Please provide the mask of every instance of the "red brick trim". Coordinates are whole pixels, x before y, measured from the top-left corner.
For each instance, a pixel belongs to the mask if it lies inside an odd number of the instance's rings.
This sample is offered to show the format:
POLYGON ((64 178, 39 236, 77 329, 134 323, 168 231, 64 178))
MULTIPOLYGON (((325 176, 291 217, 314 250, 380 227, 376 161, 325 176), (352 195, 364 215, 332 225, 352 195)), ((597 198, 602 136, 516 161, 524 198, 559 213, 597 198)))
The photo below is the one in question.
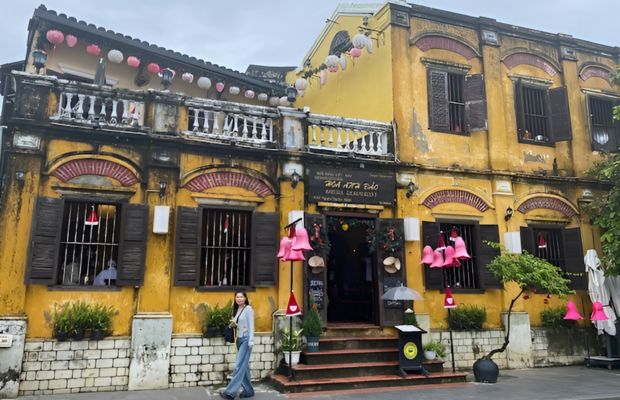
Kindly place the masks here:
POLYGON ((583 81, 587 80, 592 77, 597 77, 605 79, 607 81, 609 81, 611 76, 610 72, 607 70, 598 66, 587 66, 580 72, 579 76, 583 81))
POLYGON ((260 180, 250 175, 236 172, 227 172, 222 171, 216 172, 207 173, 197 176, 183 186, 193 192, 200 192, 206 189, 222 186, 230 186, 243 188, 255 193, 260 197, 264 197, 273 194, 273 191, 264 183, 260 180))
POLYGON ((571 218, 577 214, 574 209, 564 202, 558 199, 549 197, 540 196, 531 198, 525 201, 518 207, 518 211, 522 213, 526 213, 529 211, 536 209, 549 209, 561 212, 565 217, 571 218))
POLYGON ((534 66, 546 72, 551 76, 555 76, 558 72, 556 68, 551 64, 547 61, 540 57, 536 55, 527 53, 515 53, 506 57, 503 61, 506 66, 511 69, 518 65, 524 64, 534 66))
POLYGON ((476 195, 467 191, 452 189, 440 190, 429 195, 423 202, 424 205, 431 209, 441 204, 448 203, 460 203, 468 205, 482 212, 486 211, 490 207, 483 199, 476 195))
POLYGON ((425 52, 431 49, 443 49, 454 52, 463 56, 468 60, 477 57, 476 52, 466 45, 454 39, 447 37, 435 35, 428 35, 430 36, 425 36, 416 41, 415 46, 425 52))
POLYGON ((125 167, 112 161, 97 159, 77 159, 66 162, 55 169, 52 173, 52 175, 64 182, 78 176, 87 175, 96 175, 110 177, 120 182, 124 186, 129 186, 139 182, 138 178, 132 171, 125 167))

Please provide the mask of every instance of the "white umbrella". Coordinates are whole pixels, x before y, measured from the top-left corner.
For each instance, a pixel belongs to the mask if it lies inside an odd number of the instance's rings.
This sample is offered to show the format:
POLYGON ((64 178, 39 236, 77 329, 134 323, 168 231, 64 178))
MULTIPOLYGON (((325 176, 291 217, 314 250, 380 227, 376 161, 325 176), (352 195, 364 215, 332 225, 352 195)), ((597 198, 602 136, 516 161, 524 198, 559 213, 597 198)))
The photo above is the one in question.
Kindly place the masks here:
POLYGON ((592 302, 599 301, 603 306, 604 311, 608 318, 608 321, 593 321, 597 329, 599 336, 603 331, 612 336, 616 336, 616 331, 615 324, 616 316, 615 312, 609 303, 610 299, 610 295, 605 285, 605 279, 604 272, 601 267, 601 263, 594 249, 589 249, 584 258, 585 267, 588 274, 588 289, 590 298, 592 302))
POLYGON ((386 291, 382 296, 382 300, 393 300, 397 301, 398 300, 402 301, 411 300, 411 301, 418 300, 423 300, 423 297, 416 291, 407 287, 403 287, 402 283, 400 287, 393 287, 386 291))

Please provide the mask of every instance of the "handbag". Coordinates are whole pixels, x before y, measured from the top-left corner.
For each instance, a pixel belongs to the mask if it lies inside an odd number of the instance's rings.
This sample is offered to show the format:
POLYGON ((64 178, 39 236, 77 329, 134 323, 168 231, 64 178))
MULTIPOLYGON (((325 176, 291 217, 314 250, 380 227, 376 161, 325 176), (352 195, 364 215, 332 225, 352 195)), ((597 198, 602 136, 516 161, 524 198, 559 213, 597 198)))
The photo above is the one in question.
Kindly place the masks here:
MULTIPOLYGON (((236 328, 234 328, 229 325, 225 327, 222 333, 224 338, 227 343, 234 343, 235 341, 235 334, 236 328)), ((238 323, 238 321, 241 315, 245 309, 245 307, 244 307, 239 314, 239 315, 234 323, 238 323)))

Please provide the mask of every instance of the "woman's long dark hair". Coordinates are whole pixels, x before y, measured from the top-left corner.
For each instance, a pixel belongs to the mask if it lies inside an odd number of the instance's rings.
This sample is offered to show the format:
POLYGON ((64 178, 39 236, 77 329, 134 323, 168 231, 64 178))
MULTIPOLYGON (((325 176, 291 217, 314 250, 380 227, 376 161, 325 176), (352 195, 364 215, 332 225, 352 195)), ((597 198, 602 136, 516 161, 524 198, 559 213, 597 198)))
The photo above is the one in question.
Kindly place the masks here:
POLYGON ((236 297, 238 294, 242 294, 244 296, 245 300, 245 304, 246 306, 250 305, 250 303, 248 299, 247 293, 242 291, 238 291, 240 292, 235 292, 233 304, 233 317, 236 315, 238 310, 239 306, 236 302, 236 297))

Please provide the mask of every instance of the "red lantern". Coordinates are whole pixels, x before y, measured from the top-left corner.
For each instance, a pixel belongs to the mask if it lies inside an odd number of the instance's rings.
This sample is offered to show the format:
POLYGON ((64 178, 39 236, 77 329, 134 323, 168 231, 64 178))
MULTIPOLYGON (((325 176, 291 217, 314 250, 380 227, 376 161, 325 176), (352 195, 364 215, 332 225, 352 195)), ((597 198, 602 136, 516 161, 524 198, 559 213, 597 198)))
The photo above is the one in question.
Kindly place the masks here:
POLYGON ((46 34, 46 36, 47 40, 55 46, 64 42, 64 35, 61 31, 57 30, 49 30, 46 34))
POLYGON ((98 56, 100 54, 101 50, 99 46, 95 44, 91 44, 86 47, 86 52, 90 55, 94 56, 98 56))
POLYGON ((134 68, 138 68, 140 64, 140 60, 137 57, 133 56, 129 56, 127 59, 127 63, 130 67, 134 68))
POLYGON ((99 223, 99 219, 97 214, 95 210, 95 206, 92 206, 92 208, 85 221, 84 224, 88 226, 97 226, 99 223))
POLYGON ((160 66, 156 63, 149 63, 147 66, 147 71, 152 74, 156 74, 160 72, 160 66))
POLYGON ((547 242, 543 234, 539 232, 537 242, 538 244, 538 248, 541 249, 546 249, 547 247, 547 242))
POLYGON ((78 40, 76 36, 70 34, 66 36, 66 43, 69 48, 72 48, 77 44, 78 40))

